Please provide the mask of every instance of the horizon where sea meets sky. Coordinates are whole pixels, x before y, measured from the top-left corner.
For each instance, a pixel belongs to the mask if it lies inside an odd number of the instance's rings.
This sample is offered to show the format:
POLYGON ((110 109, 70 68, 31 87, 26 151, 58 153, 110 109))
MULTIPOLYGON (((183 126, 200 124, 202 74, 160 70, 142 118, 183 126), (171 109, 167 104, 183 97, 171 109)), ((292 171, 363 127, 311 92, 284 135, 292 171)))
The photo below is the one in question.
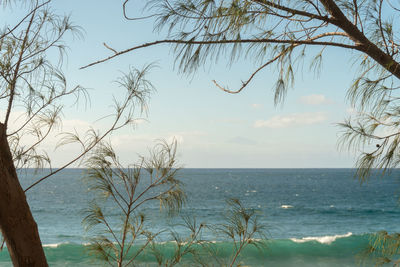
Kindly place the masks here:
MULTIPOLYGON (((103 42, 118 51, 150 41, 164 39, 165 34, 153 32, 153 21, 126 21, 122 14, 122 1, 101 1, 53 0, 50 5, 57 14, 69 14, 73 22, 84 30, 83 38, 66 38, 68 56, 63 65, 63 70, 70 86, 81 85, 88 88, 91 100, 87 108, 67 108, 64 112, 63 130, 82 130, 92 125, 100 130, 105 129, 108 120, 97 120, 112 112, 110 100, 113 95, 118 97, 121 91, 115 81, 131 67, 140 68, 154 62, 158 67, 153 69, 147 78, 153 83, 157 91, 152 94, 146 119, 133 129, 128 127, 112 135, 110 139, 122 162, 131 164, 137 160, 137 154, 145 154, 156 140, 176 138, 178 142, 178 155, 180 163, 187 168, 327 168, 354 167, 355 154, 338 150, 338 139, 341 129, 335 125, 351 115, 352 109, 346 98, 346 92, 356 74, 356 67, 351 63, 356 53, 336 48, 328 48, 324 54, 323 65, 319 76, 309 70, 311 56, 305 59, 304 68, 296 71, 294 87, 289 90, 283 105, 274 106, 272 89, 278 73, 273 66, 259 73, 251 84, 241 93, 232 95, 223 92, 214 85, 212 79, 235 90, 257 67, 250 59, 242 58, 229 67, 229 60, 221 57, 218 62, 210 61, 191 76, 182 75, 174 66, 175 56, 168 45, 160 45, 125 54, 109 61, 83 70, 78 68, 108 56, 113 52, 104 47, 103 42)), ((78 152, 73 146, 54 150, 55 140, 49 140, 44 147, 53 159, 53 167, 61 166, 78 152)), ((1 9, 2 24, 24 15, 17 6, 11 9, 1 9)), ((131 10, 140 10, 142 1, 132 1, 131 10)))

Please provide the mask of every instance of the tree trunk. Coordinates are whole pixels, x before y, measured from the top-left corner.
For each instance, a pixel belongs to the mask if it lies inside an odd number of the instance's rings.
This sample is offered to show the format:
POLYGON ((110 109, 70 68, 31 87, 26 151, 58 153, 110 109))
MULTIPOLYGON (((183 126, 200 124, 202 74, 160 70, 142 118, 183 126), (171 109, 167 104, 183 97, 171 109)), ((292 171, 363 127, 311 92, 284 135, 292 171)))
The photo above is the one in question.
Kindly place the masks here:
POLYGON ((43 267, 48 266, 44 253, 40 239, 36 222, 34 220, 27 202, 25 194, 19 182, 7 139, 4 125, 0 123, 0 228, 5 241, 14 266, 23 267, 28 266, 43 267))

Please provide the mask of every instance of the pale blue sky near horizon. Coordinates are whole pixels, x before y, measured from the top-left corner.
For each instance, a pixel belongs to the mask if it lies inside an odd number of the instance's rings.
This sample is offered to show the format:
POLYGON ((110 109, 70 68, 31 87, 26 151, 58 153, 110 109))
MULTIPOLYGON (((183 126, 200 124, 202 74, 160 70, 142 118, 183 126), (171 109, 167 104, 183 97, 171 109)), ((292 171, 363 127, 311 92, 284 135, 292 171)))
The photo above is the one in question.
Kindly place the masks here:
MULTIPOLYGON (((67 39, 68 57, 63 67, 70 86, 78 84, 88 88, 91 95, 91 105, 87 108, 69 109, 64 113, 65 127, 85 128, 110 111, 110 96, 118 94, 120 89, 115 82, 122 72, 127 72, 130 67, 140 68, 155 61, 158 67, 152 70, 148 78, 157 89, 150 99, 147 121, 137 125, 136 129, 123 129, 110 138, 123 163, 131 163, 137 160, 137 154, 146 154, 148 148, 158 139, 177 138, 179 162, 185 167, 200 168, 330 168, 353 167, 355 160, 354 154, 339 150, 337 144, 340 128, 335 125, 350 116, 351 108, 346 99, 346 90, 351 84, 356 72, 351 60, 355 54, 341 49, 326 49, 321 75, 317 76, 308 69, 310 62, 307 58, 303 69, 296 72, 294 88, 290 90, 283 105, 274 107, 272 90, 277 74, 273 67, 262 71, 250 85, 240 94, 232 95, 223 92, 214 86, 212 79, 235 88, 252 73, 256 67, 250 60, 242 59, 231 66, 223 58, 217 63, 211 62, 189 77, 179 74, 174 67, 174 55, 167 45, 156 46, 123 55, 112 60, 83 70, 79 67, 110 55, 110 51, 103 46, 103 41, 116 50, 122 50, 132 46, 160 39, 165 35, 152 32, 153 21, 126 21, 122 15, 122 1, 100 0, 70 1, 52 0, 52 8, 58 13, 70 14, 73 22, 84 30, 84 39, 67 39)), ((51 151, 55 166, 59 166, 77 151, 70 149, 51 151)), ((19 10, 1 10, 5 18, 19 15, 19 10)), ((103 128, 105 122, 96 122, 96 127, 103 128)))

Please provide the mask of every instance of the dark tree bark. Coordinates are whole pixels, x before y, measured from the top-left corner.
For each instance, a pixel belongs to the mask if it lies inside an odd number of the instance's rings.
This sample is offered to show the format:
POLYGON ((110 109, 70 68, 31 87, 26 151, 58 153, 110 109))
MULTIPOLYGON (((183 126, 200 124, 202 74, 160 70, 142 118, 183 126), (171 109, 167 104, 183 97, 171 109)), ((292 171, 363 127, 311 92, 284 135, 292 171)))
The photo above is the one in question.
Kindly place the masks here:
POLYGON ((34 266, 43 267, 48 266, 44 253, 38 231, 37 225, 32 215, 23 190, 19 182, 7 139, 4 125, 0 123, 0 228, 4 238, 14 266, 17 267, 34 266))
POLYGON ((397 62, 389 55, 383 51, 376 45, 369 40, 353 23, 348 20, 341 10, 333 0, 321 0, 321 2, 324 6, 327 11, 334 17, 331 22, 345 31, 359 47, 358 49, 366 54, 375 60, 379 64, 395 76, 400 79, 400 64, 397 62))

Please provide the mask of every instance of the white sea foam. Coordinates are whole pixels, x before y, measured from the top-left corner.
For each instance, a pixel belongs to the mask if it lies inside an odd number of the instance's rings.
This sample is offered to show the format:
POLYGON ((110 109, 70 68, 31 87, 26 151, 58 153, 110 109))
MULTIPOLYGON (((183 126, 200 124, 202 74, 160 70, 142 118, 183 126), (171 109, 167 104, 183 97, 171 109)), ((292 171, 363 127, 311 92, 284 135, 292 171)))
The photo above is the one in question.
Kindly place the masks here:
POLYGON ((68 242, 62 242, 60 243, 48 244, 44 244, 43 247, 56 248, 61 245, 66 244, 68 244, 68 242))
POLYGON ((291 205, 281 205, 281 208, 285 209, 289 209, 294 207, 291 205))
POLYGON ((346 233, 348 234, 340 235, 329 236, 315 237, 304 237, 299 239, 297 238, 291 238, 290 240, 297 243, 303 243, 312 241, 316 241, 322 244, 328 244, 328 245, 335 241, 335 240, 339 238, 343 238, 351 236, 353 234, 350 232, 346 233))

